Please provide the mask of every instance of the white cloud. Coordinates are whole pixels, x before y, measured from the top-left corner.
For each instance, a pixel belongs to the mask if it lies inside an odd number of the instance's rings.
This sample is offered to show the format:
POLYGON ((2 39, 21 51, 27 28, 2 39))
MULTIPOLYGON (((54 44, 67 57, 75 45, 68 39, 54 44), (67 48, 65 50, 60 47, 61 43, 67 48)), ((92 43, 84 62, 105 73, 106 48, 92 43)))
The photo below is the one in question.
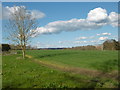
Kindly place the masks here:
POLYGON ((100 41, 98 40, 94 40, 90 41, 92 43, 96 43, 100 41))
POLYGON ((89 41, 73 41, 72 43, 76 44, 80 44, 83 43, 81 44, 86 43, 89 41))
POLYGON ((109 33, 105 32, 107 33, 102 33, 102 35, 111 35, 111 33, 109 33))
POLYGON ((43 12, 36 10, 26 10, 26 13, 25 11, 26 7, 24 6, 15 6, 11 7, 7 6, 2 8, 4 9, 2 10, 3 12, 3 19, 11 19, 12 15, 13 14, 14 14, 20 11, 20 14, 25 14, 26 15, 30 14, 32 18, 30 19, 36 18, 34 19, 39 19, 45 17, 45 14, 43 12))
MULTIPOLYGON (((113 26, 118 26, 118 18, 120 21, 120 14, 119 14, 115 12, 111 12, 109 16, 108 15, 109 23, 113 26)), ((119 25, 120 27, 120 23, 119 21, 119 25)))
POLYGON ((86 30, 97 29, 103 26, 103 24, 97 23, 99 24, 92 22, 90 22, 84 19, 70 19, 72 20, 64 21, 59 21, 51 22, 46 25, 43 27, 39 27, 35 30, 39 33, 37 34, 47 34, 58 33, 62 31, 71 31, 82 30, 86 30))
POLYGON ((100 36, 102 34, 97 34, 97 36, 100 36))
POLYGON ((67 42, 68 43, 70 41, 58 41, 59 44, 62 44, 67 42))
MULTIPOLYGON (((40 34, 46 34, 59 33, 63 31, 70 32, 68 31, 84 30, 89 30, 98 29, 104 26, 110 24, 108 25, 117 26, 118 24, 118 14, 114 12, 112 12, 108 15, 106 10, 102 8, 98 7, 100 8, 96 8, 92 10, 90 10, 86 19, 78 19, 74 18, 69 20, 64 21, 60 20, 62 21, 57 21, 51 22, 44 26, 40 27, 38 27, 35 31, 38 33, 34 36, 36 36, 40 34)), ((11 13, 15 13, 16 11, 20 11, 24 14, 26 7, 24 6, 18 6, 10 7, 6 6, 8 7, 3 7, 3 17, 4 19, 8 19, 12 17, 11 13)), ((29 14, 34 18, 39 19, 44 17, 46 15, 42 12, 37 10, 27 10, 26 15, 29 14)))
POLYGON ((79 37, 77 38, 76 39, 76 40, 87 39, 89 37, 79 37))
POLYGON ((40 19, 41 18, 45 17, 45 14, 43 12, 36 10, 30 10, 32 18, 40 19))
POLYGON ((75 41, 72 41, 68 40, 66 41, 58 41, 59 44, 79 44, 88 43, 90 41, 84 41, 86 40, 82 41, 77 41, 79 40, 75 41))
POLYGON ((100 41, 108 39, 108 37, 100 37, 99 40, 102 40, 100 41))
POLYGON ((91 39, 95 38, 95 36, 90 36, 89 39, 91 39))
POLYGON ((66 40, 64 41, 58 41, 59 44, 73 44, 74 42, 75 41, 66 40))
POLYGON ((104 35, 102 36, 110 36, 111 34, 112 33, 104 32, 106 33, 96 34, 98 36, 104 35))
POLYGON ((36 43, 32 46, 39 48, 55 48, 59 46, 56 46, 58 45, 45 43, 39 42, 36 43))
POLYGON ((108 17, 111 22, 116 22, 118 19, 118 14, 115 12, 111 12, 108 17))
POLYGON ((115 24, 119 21, 118 20, 116 17, 118 14, 114 12, 111 12, 110 15, 108 15, 106 10, 102 8, 98 7, 100 8, 96 8, 92 10, 88 13, 88 17, 85 19, 76 19, 76 18, 65 21, 57 21, 51 22, 46 25, 42 27, 39 27, 35 30, 39 33, 37 34, 46 34, 59 33, 63 31, 69 32, 68 31, 84 30, 89 30, 98 29, 106 25, 118 26, 115 24))
POLYGON ((76 40, 80 40, 87 39, 92 39, 96 37, 94 36, 86 37, 82 36, 84 37, 77 37, 76 40))
POLYGON ((92 10, 88 13, 88 17, 86 18, 90 21, 95 22, 101 22, 106 20, 108 15, 107 16, 107 11, 106 10, 99 7, 100 8, 96 8, 92 10))

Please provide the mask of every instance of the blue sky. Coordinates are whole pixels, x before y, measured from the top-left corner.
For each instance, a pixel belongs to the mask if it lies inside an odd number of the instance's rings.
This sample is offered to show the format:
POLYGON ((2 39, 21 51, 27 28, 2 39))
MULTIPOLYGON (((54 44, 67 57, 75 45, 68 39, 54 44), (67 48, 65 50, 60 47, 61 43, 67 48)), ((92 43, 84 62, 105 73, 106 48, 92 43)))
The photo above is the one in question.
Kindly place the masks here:
MULTIPOLYGON (((58 3, 48 2, 42 3, 44 2, 36 2, 32 3, 28 2, 23 2, 17 3, 11 2, 13 3, 3 3, 3 7, 10 6, 8 7, 13 7, 14 5, 19 6, 24 6, 29 10, 37 10, 45 14, 46 15, 42 18, 38 19, 39 24, 38 27, 44 27, 49 23, 57 21, 68 21, 74 19, 86 19, 88 15, 88 13, 92 10, 96 9, 97 8, 101 8, 106 10, 108 15, 109 14, 112 12, 114 12, 118 13, 118 7, 117 2, 104 2, 100 3, 96 2, 97 3, 89 2, 73 2, 64 2, 58 3)), ((30 44, 33 46, 36 46, 41 48, 50 47, 69 47, 87 45, 91 45, 100 44, 104 42, 104 40, 109 39, 117 39, 118 34, 118 30, 117 27, 114 27, 110 25, 106 25, 97 29, 85 30, 87 29, 79 30, 80 29, 71 31, 67 30, 68 31, 64 30, 60 31, 60 33, 53 33, 55 32, 48 34, 41 34, 36 37, 32 39, 30 44), (98 39, 102 38, 101 39, 101 40, 98 39)), ((10 43, 10 41, 3 40, 3 43, 10 43)), ((3 30, 3 38, 6 34, 3 30)), ((4 26, 3 27, 4 29, 4 26)))

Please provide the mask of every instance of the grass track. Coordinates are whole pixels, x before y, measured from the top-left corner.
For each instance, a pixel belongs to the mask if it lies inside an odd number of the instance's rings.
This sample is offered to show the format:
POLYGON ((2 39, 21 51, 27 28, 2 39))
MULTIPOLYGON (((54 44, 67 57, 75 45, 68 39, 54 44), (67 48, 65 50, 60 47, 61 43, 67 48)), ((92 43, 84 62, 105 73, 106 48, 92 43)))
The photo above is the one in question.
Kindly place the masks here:
POLYGON ((78 66, 78 68, 74 67, 70 67, 57 64, 48 62, 49 61, 44 61, 32 58, 32 56, 28 55, 25 56, 29 58, 33 60, 32 61, 44 66, 46 66, 46 67, 55 69, 63 71, 72 73, 76 73, 80 75, 88 75, 92 77, 100 76, 104 78, 105 77, 116 79, 118 78, 116 78, 118 73, 117 70, 115 73, 115 71, 111 73, 112 72, 108 73, 104 73, 100 71, 96 70, 87 69, 83 68, 79 68, 78 66))
MULTIPOLYGON (((38 59, 42 61, 48 61, 50 64, 50 62, 53 63, 65 66, 78 67, 90 69, 95 70, 99 70, 97 69, 103 66, 100 66, 105 64, 103 63, 114 62, 114 59, 116 63, 118 60, 118 51, 87 51, 71 50, 40 50, 36 51, 28 51, 27 54, 32 56, 34 58, 38 59)), ((115 67, 113 68, 117 70, 117 67, 115 67)))

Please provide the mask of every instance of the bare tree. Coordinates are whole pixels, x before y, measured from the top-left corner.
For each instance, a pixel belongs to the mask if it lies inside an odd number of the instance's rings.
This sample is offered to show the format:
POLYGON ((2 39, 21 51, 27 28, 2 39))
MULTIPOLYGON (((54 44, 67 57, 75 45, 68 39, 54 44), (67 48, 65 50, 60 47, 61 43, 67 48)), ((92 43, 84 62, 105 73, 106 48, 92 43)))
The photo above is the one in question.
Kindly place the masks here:
POLYGON ((10 30, 9 34, 8 39, 11 40, 21 46, 23 57, 24 60, 25 56, 26 46, 31 38, 36 35, 35 28, 36 30, 37 25, 37 21, 36 19, 32 17, 31 13, 27 10, 26 9, 25 7, 21 6, 20 5, 17 9, 14 5, 13 10, 14 8, 14 12, 11 12, 11 17, 8 21, 7 26, 7 28, 11 29, 10 30))

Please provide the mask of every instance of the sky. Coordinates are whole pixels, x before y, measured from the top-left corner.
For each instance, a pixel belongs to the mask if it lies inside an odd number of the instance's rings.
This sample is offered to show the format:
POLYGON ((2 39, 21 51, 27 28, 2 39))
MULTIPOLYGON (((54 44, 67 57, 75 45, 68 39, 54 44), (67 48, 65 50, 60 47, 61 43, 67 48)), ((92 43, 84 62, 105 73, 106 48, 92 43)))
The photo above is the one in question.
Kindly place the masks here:
MULTIPOLYGON (((4 23, 8 18, 9 20, 9 12, 13 11, 12 10, 12 7, 15 6, 18 8, 19 6, 23 6, 24 9, 24 7, 28 10, 30 10, 33 16, 31 17, 36 17, 34 18, 38 19, 38 28, 36 29, 37 33, 31 40, 31 43, 28 43, 31 45, 40 48, 44 48, 63 47, 71 47, 87 45, 93 45, 102 44, 105 40, 110 39, 116 39, 117 41, 118 35, 118 27, 116 24, 116 18, 118 11, 118 3, 116 2, 91 2, 33 2, 22 2, 18 3, 14 2, 4 2, 3 4, 2 2, 3 8, 3 16, 2 20, 3 24, 2 31, 2 36, 6 38, 7 34, 8 33, 4 32, 4 23)), ((11 43, 11 42, 4 39, 2 39, 2 43, 11 43)))
POLYGON ((2 0, 0 1, 7 2, 119 2, 119 0, 8 0, 10 1, 6 0, 2 0))

